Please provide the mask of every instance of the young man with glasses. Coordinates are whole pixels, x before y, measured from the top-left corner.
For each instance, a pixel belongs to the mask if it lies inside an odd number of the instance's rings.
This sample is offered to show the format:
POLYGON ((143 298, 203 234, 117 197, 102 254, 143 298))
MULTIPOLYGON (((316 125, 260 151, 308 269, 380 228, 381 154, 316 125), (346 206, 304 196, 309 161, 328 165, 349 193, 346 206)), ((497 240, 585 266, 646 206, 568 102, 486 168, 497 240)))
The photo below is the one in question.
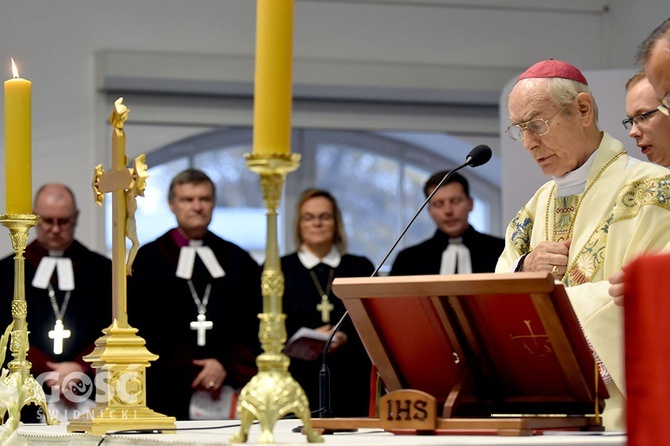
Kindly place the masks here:
POLYGON ((597 128, 597 105, 583 75, 576 67, 562 61, 546 60, 534 65, 520 75, 508 98, 508 108, 511 124, 507 132, 513 139, 520 141, 550 180, 542 186, 512 220, 506 233, 506 246, 496 268, 497 272, 522 271, 548 271, 565 284, 570 300, 596 356, 610 395, 603 414, 603 423, 607 429, 621 429, 624 425, 623 329, 621 309, 614 305, 608 293, 608 277, 619 271, 624 264, 646 250, 659 249, 670 244, 670 178, 666 168, 629 158, 621 143, 597 128))
MULTIPOLYGON (((644 67, 644 71, 657 99, 660 103, 656 108, 666 116, 670 116, 670 17, 655 29, 652 32, 640 45, 636 58, 637 62, 644 67)), ((624 299, 624 273, 620 272, 613 275, 610 279, 611 286, 609 290, 609 293, 617 305, 623 305, 624 299)))
MULTIPOLYGON (((102 336, 102 329, 111 323, 111 260, 86 248, 74 236, 79 214, 72 191, 63 184, 50 183, 41 187, 35 196, 34 211, 40 218, 36 228, 37 238, 25 249, 25 288, 30 347, 28 357, 32 364, 31 372, 39 382, 44 382, 49 401, 49 408, 53 415, 64 421, 94 406, 95 390, 93 384, 94 372, 82 357, 92 352, 96 340, 102 336)), ((3 330, 12 320, 10 308, 13 295, 14 256, 10 255, 0 262, 0 323, 3 330)))
POLYGON ((659 100, 656 95, 644 72, 640 71, 630 78, 626 85, 626 113, 628 117, 621 122, 628 131, 629 136, 635 140, 638 146, 649 161, 666 167, 670 166, 670 118, 659 111, 659 100))

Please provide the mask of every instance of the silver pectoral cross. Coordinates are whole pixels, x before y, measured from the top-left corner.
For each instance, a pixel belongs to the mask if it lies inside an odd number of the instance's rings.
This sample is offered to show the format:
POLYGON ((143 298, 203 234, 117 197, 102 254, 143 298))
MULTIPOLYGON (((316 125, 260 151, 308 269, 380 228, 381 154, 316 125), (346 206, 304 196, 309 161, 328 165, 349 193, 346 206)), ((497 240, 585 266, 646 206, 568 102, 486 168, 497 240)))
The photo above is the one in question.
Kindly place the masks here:
POLYGON ((48 331, 48 337, 54 340, 54 345, 53 350, 54 354, 61 354, 63 351, 63 340, 71 337, 71 331, 65 329, 61 319, 57 319, 53 330, 48 331))
POLYGON ((207 321, 205 314, 199 314, 197 317, 197 321, 190 322, 190 328, 193 330, 197 330, 197 346, 206 346, 206 330, 211 330, 213 327, 213 321, 207 321))

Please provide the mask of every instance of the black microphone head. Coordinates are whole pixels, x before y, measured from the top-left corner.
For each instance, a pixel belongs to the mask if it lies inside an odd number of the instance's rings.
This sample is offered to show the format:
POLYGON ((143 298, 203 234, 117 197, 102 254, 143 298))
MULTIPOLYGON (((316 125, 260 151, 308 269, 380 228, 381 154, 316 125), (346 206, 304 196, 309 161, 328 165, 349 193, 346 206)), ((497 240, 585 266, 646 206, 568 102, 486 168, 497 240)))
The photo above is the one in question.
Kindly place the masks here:
POLYGON ((472 167, 476 167, 482 165, 486 163, 491 159, 492 155, 492 151, 489 146, 485 145, 478 145, 472 149, 466 158, 466 163, 472 167))

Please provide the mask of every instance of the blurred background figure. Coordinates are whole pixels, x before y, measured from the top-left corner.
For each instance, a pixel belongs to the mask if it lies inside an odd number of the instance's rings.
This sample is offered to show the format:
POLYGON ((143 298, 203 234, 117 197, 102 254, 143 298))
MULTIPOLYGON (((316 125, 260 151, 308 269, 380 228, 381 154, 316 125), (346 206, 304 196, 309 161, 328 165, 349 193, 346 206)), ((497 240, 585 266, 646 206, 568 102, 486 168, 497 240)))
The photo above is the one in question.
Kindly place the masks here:
MULTIPOLYGON (((302 327, 310 328, 328 335, 346 311, 343 302, 332 293, 332 281, 339 277, 369 277, 374 271, 373 265, 367 258, 347 253, 347 242, 341 213, 336 200, 328 191, 317 189, 307 189, 298 200, 295 218, 295 240, 298 250, 281 258, 281 266, 285 279, 285 290, 283 298, 283 309, 287 317, 286 322, 287 334, 289 338, 302 327)), ((351 320, 347 318, 335 335, 327 359, 330 377, 330 416, 368 416, 371 364, 351 320)), ((315 353, 315 357, 291 358, 290 372, 306 392, 312 412, 323 410, 319 403, 319 373, 323 355, 315 353)))
MULTIPOLYGON (((437 228, 433 236, 417 245, 406 248, 399 253, 392 267, 391 275, 452 274, 456 273, 467 274, 471 273, 494 272, 498 259, 504 248, 504 239, 477 232, 469 223, 469 215, 474 206, 466 178, 457 173, 453 173, 433 196, 428 205, 428 211, 437 228)), ((439 184, 448 171, 434 173, 424 184, 424 193, 427 198, 439 184)))
MULTIPOLYGON (((37 238, 25 248, 25 291, 28 308, 27 319, 30 347, 27 358, 32 364, 31 372, 38 381, 43 380, 52 415, 62 420, 76 416, 74 409, 82 413, 94 406, 95 390, 93 384, 94 370, 81 358, 93 351, 95 341, 103 335, 102 329, 111 324, 112 264, 107 257, 89 250, 74 238, 79 214, 73 192, 64 184, 50 183, 42 186, 35 195, 34 212, 40 217, 36 228, 37 238)), ((14 287, 14 260, 11 254, 0 261, 0 319, 3 329, 12 321, 10 308, 14 287)), ((35 413, 31 404, 24 412, 23 421, 34 421, 33 416, 42 417, 35 413)))
POLYGON ((147 404, 152 410, 181 419, 222 419, 235 418, 235 396, 256 372, 255 357, 260 351, 257 314, 261 311, 260 267, 245 250, 209 231, 215 200, 215 185, 205 173, 196 169, 187 169, 174 176, 168 190, 168 201, 178 225, 139 249, 128 280, 128 302, 130 322, 145 340, 148 350, 160 356, 147 370, 148 391, 147 404))

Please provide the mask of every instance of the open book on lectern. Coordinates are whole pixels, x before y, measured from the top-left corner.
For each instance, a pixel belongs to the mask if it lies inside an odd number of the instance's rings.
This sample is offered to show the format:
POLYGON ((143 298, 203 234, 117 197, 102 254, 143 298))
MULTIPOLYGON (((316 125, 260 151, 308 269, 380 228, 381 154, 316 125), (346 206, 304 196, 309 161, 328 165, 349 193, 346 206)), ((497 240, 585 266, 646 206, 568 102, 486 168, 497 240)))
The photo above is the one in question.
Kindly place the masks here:
POLYGON ((344 303, 372 361, 377 368, 386 390, 414 389, 424 391, 436 398, 443 408, 442 418, 534 415, 588 415, 601 412, 608 394, 591 351, 563 286, 547 273, 486 274, 382 277, 335 279, 332 290, 344 303))

